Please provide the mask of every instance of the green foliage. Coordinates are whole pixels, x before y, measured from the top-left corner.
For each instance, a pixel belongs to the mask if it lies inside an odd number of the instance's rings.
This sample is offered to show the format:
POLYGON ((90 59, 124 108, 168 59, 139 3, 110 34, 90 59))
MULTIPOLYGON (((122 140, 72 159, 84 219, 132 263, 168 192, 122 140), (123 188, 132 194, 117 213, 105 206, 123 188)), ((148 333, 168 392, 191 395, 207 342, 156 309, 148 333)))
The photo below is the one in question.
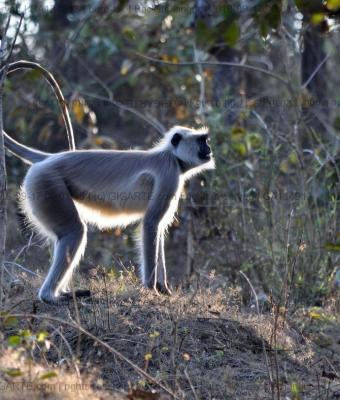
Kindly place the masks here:
POLYGON ((16 327, 18 324, 18 320, 17 318, 12 316, 7 312, 0 311, 0 321, 4 326, 5 327, 16 327))
POLYGON ((235 46, 240 36, 240 30, 238 25, 237 22, 234 21, 228 26, 223 35, 223 37, 226 43, 230 46, 235 46))
MULTIPOLYGON (((238 42, 241 33, 240 26, 242 13, 237 13, 230 5, 224 5, 220 14, 216 15, 209 19, 209 25, 203 20, 198 20, 195 28, 197 43, 201 46, 206 48, 222 40, 231 47, 234 47, 238 42)), ((255 7, 251 8, 251 16, 256 24, 262 37, 265 38, 270 34, 278 29, 282 18, 282 1, 280 0, 273 1, 261 0, 255 7)))
POLYGON ((327 251, 336 252, 340 252, 340 242, 339 244, 335 243, 331 243, 329 242, 325 244, 325 248, 327 251))
POLYGON ((299 400, 301 399, 300 390, 299 384, 296 382, 292 382, 291 384, 291 388, 292 400, 299 400))
POLYGON ((328 10, 334 11, 338 11, 340 8, 340 0, 326 0, 326 5, 328 10))
POLYGON ((340 9, 340 4, 339 0, 324 0, 326 1, 318 0, 314 0, 310 1, 304 0, 295 0, 295 3, 298 8, 304 15, 304 16, 309 18, 312 24, 318 26, 321 32, 329 32, 329 27, 328 18, 332 18, 337 17, 337 13, 340 9))
POLYGON ((11 335, 8 339, 8 344, 13 347, 16 347, 20 345, 21 343, 21 337, 16 335, 12 336, 11 335))
MULTIPOLYGON (((8 314, 3 313, 0 317, 3 324, 6 330, 10 330, 12 334, 7 337, 7 346, 15 350, 18 355, 24 356, 25 359, 28 365, 28 371, 25 371, 19 368, 6 368, 4 365, 1 369, 8 377, 13 378, 21 377, 24 381, 27 379, 32 383, 31 366, 33 363, 35 358, 34 354, 35 350, 39 350, 41 352, 48 351, 50 348, 49 333, 44 330, 40 330, 34 333, 29 329, 16 329, 13 335, 13 327, 17 325, 17 318, 8 314), (16 323, 12 324, 14 320, 16 323)), ((49 370, 40 373, 32 379, 34 381, 47 380, 58 376, 57 372, 49 370)))
MULTIPOLYGON (((220 233, 227 229, 233 233, 253 255, 249 259, 238 252, 238 257, 242 258, 240 268, 250 275, 259 276, 261 285, 273 294, 275 299, 280 294, 281 283, 284 278, 287 254, 289 268, 294 267, 293 297, 297 301, 314 301, 329 294, 334 284, 334 277, 330 279, 333 269, 329 268, 327 252, 339 252, 339 247, 336 240, 328 240, 325 244, 325 239, 332 213, 339 201, 332 193, 330 178, 334 180, 334 169, 324 166, 325 170, 321 173, 319 164, 312 160, 304 161, 307 175, 303 178, 308 184, 302 189, 300 183, 301 153, 282 140, 272 131, 248 128, 250 113, 243 109, 242 114, 247 115, 246 119, 240 114, 237 123, 227 131, 223 128, 223 121, 217 110, 209 114, 209 125, 214 133, 214 141, 213 145, 216 157, 223 159, 218 162, 211 186, 220 193, 221 199, 225 195, 228 199, 227 208, 224 202, 217 201, 216 207, 218 211, 211 213, 211 226, 219 226, 220 233), (294 216, 290 230, 290 246, 286 252, 286 211, 294 209, 294 216), (315 238, 312 245, 310 237, 315 225, 322 234, 315 238), (316 189, 320 185, 325 189, 322 202, 316 189), (252 259, 268 260, 260 263, 252 262, 252 259), (226 184, 233 188, 234 194, 226 189, 226 184), (247 221, 246 227, 242 226, 241 220, 247 221), (310 215, 306 223, 306 209, 310 215), (298 245, 301 240, 309 244, 298 245), (311 183, 313 178, 319 183, 311 183)), ((249 104, 252 110, 255 105, 249 104)))
POLYGON ((44 374, 39 375, 39 379, 42 380, 44 380, 56 377, 58 376, 57 372, 53 371, 49 371, 47 372, 42 373, 44 374))
POLYGON ((42 76, 42 72, 39 70, 30 70, 24 74, 24 80, 31 81, 40 80, 42 76))
POLYGON ((132 41, 135 40, 137 36, 136 33, 133 28, 129 26, 124 26, 122 30, 123 35, 128 39, 132 41))
POLYGON ((208 27, 206 23, 202 20, 197 20, 195 31, 197 43, 200 47, 203 47, 207 45, 212 45, 215 41, 215 36, 213 30, 208 27))
POLYGON ((334 120, 333 124, 334 128, 338 131, 340 131, 340 115, 339 115, 335 117, 334 120))
POLYGON ((21 376, 24 374, 20 369, 16 368, 8 368, 10 369, 5 369, 4 371, 9 377, 13 378, 21 376))
POLYGON ((22 346, 25 348, 30 350, 34 348, 37 343, 43 344, 47 346, 48 348, 49 344, 47 337, 48 337, 48 332, 44 331, 40 331, 36 333, 38 334, 33 334, 29 329, 25 329, 23 330, 19 330, 17 334, 15 335, 10 336, 7 341, 9 346, 13 347, 17 347, 22 346))

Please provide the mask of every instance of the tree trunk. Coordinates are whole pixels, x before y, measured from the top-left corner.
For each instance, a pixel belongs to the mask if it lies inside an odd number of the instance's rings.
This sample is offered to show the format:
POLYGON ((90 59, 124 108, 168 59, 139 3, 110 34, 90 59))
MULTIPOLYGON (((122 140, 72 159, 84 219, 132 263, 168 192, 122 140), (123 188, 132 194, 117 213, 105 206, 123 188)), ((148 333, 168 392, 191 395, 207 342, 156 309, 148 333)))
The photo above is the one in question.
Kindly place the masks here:
MULTIPOLYGON (((320 120, 327 118, 329 111, 327 101, 327 85, 326 62, 322 63, 325 59, 326 55, 324 48, 324 39, 320 32, 319 28, 310 24, 306 20, 307 25, 303 36, 304 42, 304 47, 302 55, 301 74, 303 84, 308 81, 321 64, 323 64, 318 71, 310 81, 306 87, 308 91, 308 96, 303 99, 303 115, 306 126, 313 129, 317 134, 322 135, 325 131, 324 127, 320 120)), ((307 133, 306 137, 302 138, 303 146, 311 142, 310 134, 307 133)))
POLYGON ((3 304, 4 286, 5 286, 4 279, 4 273, 5 251, 6 229, 7 218, 6 211, 6 204, 7 188, 6 177, 5 154, 4 149, 3 126, 3 117, 2 113, 3 107, 2 100, 3 102, 3 86, 6 73, 4 72, 0 78, 0 308, 3 304))
MULTIPOLYGON (((221 65, 216 67, 213 79, 213 100, 218 106, 224 114, 224 122, 229 126, 234 125, 237 115, 237 102, 239 98, 239 70, 236 68, 231 68, 221 65)), ((213 53, 219 62, 233 62, 237 63, 239 60, 239 55, 237 51, 229 46, 226 46, 213 53)))

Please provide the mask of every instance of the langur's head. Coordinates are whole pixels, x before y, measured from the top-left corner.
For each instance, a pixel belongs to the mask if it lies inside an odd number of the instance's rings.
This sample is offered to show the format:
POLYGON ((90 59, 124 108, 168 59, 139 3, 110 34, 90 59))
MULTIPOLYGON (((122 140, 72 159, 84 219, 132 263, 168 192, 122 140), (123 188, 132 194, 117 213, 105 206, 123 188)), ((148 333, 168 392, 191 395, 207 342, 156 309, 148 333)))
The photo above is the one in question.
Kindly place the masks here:
POLYGON ((176 157, 190 168, 198 168, 199 170, 214 169, 215 165, 210 143, 209 133, 207 128, 197 130, 179 126, 175 126, 167 133, 173 153, 176 157))

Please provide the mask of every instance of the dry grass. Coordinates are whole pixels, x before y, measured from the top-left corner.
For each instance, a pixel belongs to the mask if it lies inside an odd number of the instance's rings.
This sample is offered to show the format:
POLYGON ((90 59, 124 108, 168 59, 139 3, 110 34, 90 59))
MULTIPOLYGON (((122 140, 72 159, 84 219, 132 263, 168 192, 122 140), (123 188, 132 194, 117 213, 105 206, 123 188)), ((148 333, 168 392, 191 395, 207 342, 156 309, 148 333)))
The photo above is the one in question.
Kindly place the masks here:
POLYGON ((20 350, 14 350, 9 349, 1 351, 0 361, 1 365, 0 383, 1 399, 4 400, 27 399, 25 400, 45 399, 56 400, 61 399, 72 400, 75 396, 80 400, 90 400, 109 399, 120 400, 126 398, 121 395, 98 390, 94 391, 91 387, 90 380, 85 377, 85 373, 80 379, 76 374, 61 367, 52 369, 56 376, 48 378, 44 378, 48 373, 45 366, 36 362, 29 363, 20 350), (22 375, 17 377, 13 377, 20 372, 22 375))
MULTIPOLYGON (((139 287, 132 273, 128 272, 118 277, 105 276, 105 285, 102 271, 94 270, 91 275, 90 284, 93 294, 92 302, 56 308, 45 305, 35 300, 38 280, 31 286, 27 284, 11 290, 12 295, 8 303, 11 313, 32 314, 40 318, 19 318, 19 327, 3 326, 2 370, 0 383, 18 381, 32 382, 32 376, 27 373, 27 360, 35 371, 57 371, 59 376, 45 380, 49 384, 86 382, 86 390, 77 390, 77 398, 105 398, 108 394, 121 393, 122 398, 139 399, 172 398, 163 389, 136 370, 133 365, 138 366, 179 399, 272 399, 271 389, 280 391, 281 398, 300 399, 331 399, 338 395, 340 390, 337 370, 340 365, 338 336, 339 328, 331 312, 303 310, 291 320, 279 318, 275 347, 273 339, 274 317, 271 312, 259 316, 251 309, 243 308, 239 290, 218 288, 211 282, 206 282, 203 288, 183 290, 178 289, 169 297, 160 297, 139 287), (47 331, 51 345, 48 351, 43 351, 36 346, 31 352, 22 351, 20 360, 15 359, 20 347, 10 353, 5 339, 17 333, 19 328, 28 329, 32 332, 47 331), (92 338, 67 324, 79 323, 86 331, 121 353, 131 361, 130 365, 92 338), (19 368, 18 362, 23 373, 21 377, 12 377, 5 373, 10 368, 19 368), (264 355, 263 340, 268 358, 269 369, 273 383, 271 387, 264 355), (65 324, 48 318, 60 318, 65 324)), ((30 393, 26 390, 17 397, 14 391, 2 392, 2 398, 74 398, 75 392, 49 392, 44 386, 42 391, 30 393)))

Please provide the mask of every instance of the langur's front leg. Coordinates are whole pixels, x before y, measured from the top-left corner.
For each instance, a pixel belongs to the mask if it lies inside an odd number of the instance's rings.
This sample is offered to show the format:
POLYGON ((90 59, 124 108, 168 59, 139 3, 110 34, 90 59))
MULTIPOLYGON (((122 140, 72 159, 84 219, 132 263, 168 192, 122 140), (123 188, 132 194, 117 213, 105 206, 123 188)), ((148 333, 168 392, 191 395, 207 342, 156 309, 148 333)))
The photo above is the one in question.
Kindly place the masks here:
POLYGON ((145 214, 142 227, 142 267, 141 269, 143 285, 147 287, 157 289, 157 274, 162 268, 160 284, 166 288, 165 291, 167 290, 164 255, 164 243, 162 225, 163 227, 162 221, 166 216, 173 197, 178 184, 177 180, 169 183, 164 187, 160 187, 153 197, 145 214), (157 266, 160 258, 161 264, 158 270, 157 266))
POLYGON ((158 221, 154 218, 145 216, 143 223, 142 230, 142 252, 141 273, 142 281, 144 286, 150 288, 156 288, 156 274, 159 242, 158 221))
POLYGON ((158 253, 156 281, 156 290, 164 294, 171 294, 171 291, 168 286, 167 279, 167 275, 165 259, 164 240, 164 233, 162 232, 159 236, 158 253))

